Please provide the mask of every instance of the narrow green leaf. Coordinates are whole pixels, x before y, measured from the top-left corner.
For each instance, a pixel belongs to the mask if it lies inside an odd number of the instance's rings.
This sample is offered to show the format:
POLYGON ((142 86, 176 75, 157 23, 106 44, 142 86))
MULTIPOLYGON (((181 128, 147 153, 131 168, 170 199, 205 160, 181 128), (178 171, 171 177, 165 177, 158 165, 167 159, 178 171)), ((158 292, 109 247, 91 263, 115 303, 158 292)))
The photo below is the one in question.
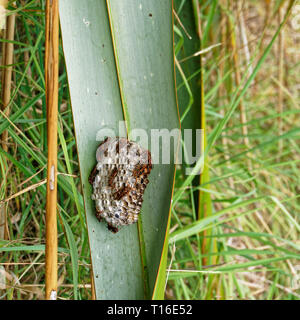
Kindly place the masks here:
POLYGON ((77 301, 78 297, 78 254, 77 247, 74 236, 72 230, 67 222, 61 214, 60 217, 62 219, 65 229, 68 242, 69 245, 71 258, 72 264, 73 273, 74 297, 77 301))

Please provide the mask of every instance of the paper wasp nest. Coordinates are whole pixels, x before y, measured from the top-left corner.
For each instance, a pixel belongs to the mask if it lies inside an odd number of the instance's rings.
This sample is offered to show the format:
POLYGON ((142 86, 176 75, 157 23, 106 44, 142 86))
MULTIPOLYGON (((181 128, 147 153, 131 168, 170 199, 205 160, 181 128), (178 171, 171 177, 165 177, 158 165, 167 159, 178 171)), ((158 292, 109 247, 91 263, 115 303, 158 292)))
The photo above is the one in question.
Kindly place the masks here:
POLYGON ((143 200, 143 195, 146 187, 149 182, 147 178, 152 168, 151 155, 149 151, 141 148, 137 143, 129 141, 125 138, 107 138, 99 146, 96 153, 97 164, 89 177, 89 181, 93 187, 92 199, 95 200, 96 208, 96 217, 100 222, 103 218, 107 223, 110 231, 117 232, 119 226, 128 225, 137 222, 143 200))

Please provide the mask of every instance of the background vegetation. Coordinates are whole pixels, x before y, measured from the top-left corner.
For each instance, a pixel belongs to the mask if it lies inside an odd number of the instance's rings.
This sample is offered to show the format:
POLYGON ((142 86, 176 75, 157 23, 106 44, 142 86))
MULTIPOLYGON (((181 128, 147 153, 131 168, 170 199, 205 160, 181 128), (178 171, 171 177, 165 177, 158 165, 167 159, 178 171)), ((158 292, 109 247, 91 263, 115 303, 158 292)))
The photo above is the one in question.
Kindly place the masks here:
MULTIPOLYGON (((299 56, 300 4, 295 1, 233 1, 201 0, 198 12, 196 1, 178 0, 175 4, 175 52, 177 59, 177 89, 182 127, 205 128, 209 150, 205 171, 200 180, 187 177, 180 166, 177 170, 172 212, 166 294, 166 299, 298 299, 300 282, 299 203, 299 111, 299 56), (280 24, 293 3, 289 17, 280 30, 280 24), (199 49, 204 51, 199 59, 199 49), (205 106, 205 125, 203 107, 205 106)), ((0 275, 6 279, 6 286, 0 287, 0 299, 43 299, 45 222, 46 132, 45 82, 44 76, 44 1, 16 1, 16 7, 9 7, 16 15, 12 92, 9 117, 2 111, 0 117, 0 133, 8 132, 8 141, 0 141, 0 184, 1 206, 6 209, 8 225, 7 239, 0 239, 0 275)), ((59 299, 91 299, 90 254, 84 216, 73 122, 62 46, 60 52, 59 124, 58 184, 59 231, 59 299)), ((2 74, 7 66, 1 65, 2 74)))

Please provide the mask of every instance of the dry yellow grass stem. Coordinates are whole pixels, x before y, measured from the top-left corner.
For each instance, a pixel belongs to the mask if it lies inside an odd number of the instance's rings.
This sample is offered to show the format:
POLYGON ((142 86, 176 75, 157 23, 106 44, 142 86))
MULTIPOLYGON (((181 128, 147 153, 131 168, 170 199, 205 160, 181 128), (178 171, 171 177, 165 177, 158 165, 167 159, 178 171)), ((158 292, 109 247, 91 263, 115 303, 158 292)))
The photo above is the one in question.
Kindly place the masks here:
MULTIPOLYGON (((8 106, 10 101, 11 95, 12 72, 13 56, 14 50, 13 43, 4 42, 2 49, 2 60, 1 65, 6 66, 2 72, 2 76, 1 79, 2 83, 1 102, 1 108, 6 116, 9 116, 10 111, 8 106)), ((0 1, 0 28, 5 27, 3 31, 3 38, 10 41, 14 41, 15 18, 15 14, 12 14, 7 17, 5 15, 5 8, 7 4, 7 1, 0 1)), ((7 228, 6 209, 6 205, 0 205, 0 239, 7 239, 7 228)), ((8 133, 6 129, 2 134, 0 139, 1 141, 1 145, 4 151, 8 152, 8 133)), ((7 176, 8 170, 5 161, 2 162, 5 167, 3 171, 5 171, 7 176)), ((3 195, 6 196, 6 191, 3 195)))
POLYGON ((46 293, 46 299, 54 300, 57 296, 57 128, 58 106, 58 76, 59 54, 59 23, 58 0, 47 0, 46 9, 46 32, 45 55, 45 77, 46 89, 47 119, 48 154, 47 171, 47 187, 46 210, 46 293))

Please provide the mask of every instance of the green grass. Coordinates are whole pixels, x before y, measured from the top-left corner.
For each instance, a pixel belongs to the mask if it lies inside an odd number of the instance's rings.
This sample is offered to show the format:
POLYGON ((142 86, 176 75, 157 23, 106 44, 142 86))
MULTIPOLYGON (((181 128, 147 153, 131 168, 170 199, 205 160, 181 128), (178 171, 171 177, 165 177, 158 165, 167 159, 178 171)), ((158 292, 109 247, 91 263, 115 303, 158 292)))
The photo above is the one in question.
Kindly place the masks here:
MULTIPOLYGON (((271 7, 270 19, 266 22, 266 10, 263 2, 245 0, 241 15, 237 8, 228 7, 225 1, 201 1, 202 44, 204 48, 220 43, 203 56, 203 75, 205 106, 209 180, 200 185, 185 175, 182 167, 177 168, 169 241, 168 280, 166 291, 166 299, 299 299, 300 250, 299 235, 299 160, 299 96, 297 78, 300 71, 296 50, 296 32, 290 23, 284 26, 285 39, 284 46, 285 54, 284 83, 278 86, 278 36, 280 29, 277 19, 278 6, 271 7), (212 215, 198 220, 197 195, 200 190, 210 195, 212 203, 212 215), (225 41, 232 32, 236 32, 236 52, 239 58, 238 70, 241 74, 241 82, 236 84, 231 44, 225 41), (250 61, 241 42, 240 19, 245 19, 250 61), (277 112, 279 90, 283 90, 284 108, 282 113, 277 112), (241 124, 239 106, 242 101, 248 120, 241 124), (249 145, 244 144, 243 126, 247 126, 249 145), (207 243, 215 244, 201 249, 205 237, 207 243), (229 16, 236 29, 230 30, 229 16), (279 132, 279 118, 284 130, 279 132)), ((25 7, 17 0, 17 26, 15 36, 14 80, 9 121, 0 114, 0 133, 7 129, 10 137, 8 154, 0 147, 0 194, 12 195, 46 178, 46 110, 44 90, 44 0, 28 2, 25 7), (9 164, 9 170, 4 169, 5 162, 9 164)), ((59 299, 91 299, 90 254, 80 184, 78 161, 66 71, 62 49, 60 49, 59 130, 58 169, 60 173, 58 181, 59 233, 59 299)), ((44 270, 45 206, 46 187, 42 185, 22 194, 5 203, 8 216, 9 240, 0 240, 0 262, 13 276, 7 278, 7 290, 0 290, 0 299, 39 299, 43 297, 44 270)), ((179 53, 185 50, 187 57, 196 38, 189 40, 179 22, 175 20, 175 48, 183 73, 177 72, 177 90, 183 122, 190 121, 189 114, 198 107, 199 95, 197 91, 200 71, 191 58, 185 62, 180 62, 179 53)), ((195 21, 187 23, 187 0, 176 1, 176 12, 189 34, 195 34, 195 21)), ((285 13, 289 3, 280 8, 285 13)))

